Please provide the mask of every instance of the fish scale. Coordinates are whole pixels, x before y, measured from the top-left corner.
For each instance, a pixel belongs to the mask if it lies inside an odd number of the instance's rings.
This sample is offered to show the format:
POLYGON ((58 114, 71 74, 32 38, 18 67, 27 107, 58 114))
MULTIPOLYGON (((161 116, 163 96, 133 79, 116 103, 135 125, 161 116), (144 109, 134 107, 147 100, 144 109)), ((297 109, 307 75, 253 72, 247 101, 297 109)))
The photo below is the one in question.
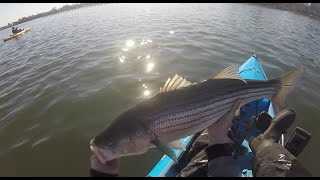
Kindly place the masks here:
MULTIPOLYGON (((170 111, 167 111, 154 115, 151 117, 149 118, 156 119, 158 118, 156 117, 168 118, 166 117, 177 112, 190 112, 190 110, 208 105, 215 104, 215 103, 220 103, 217 101, 223 102, 225 100, 235 96, 235 95, 238 96, 244 95, 248 93, 253 93, 256 91, 250 91, 250 90, 240 94, 235 92, 232 93, 227 96, 223 96, 222 98, 216 99, 212 99, 212 98, 206 101, 200 101, 200 103, 198 103, 192 108, 188 108, 188 107, 181 110, 178 108, 174 109, 170 109, 170 111), (172 111, 174 112, 171 112, 172 111)), ((272 89, 275 90, 274 88, 270 89, 271 88, 266 88, 265 91, 272 90, 272 89)), ((258 89, 257 89, 255 90, 260 90, 258 89)), ((216 104, 218 105, 220 104, 216 104)))
MULTIPOLYGON (((218 99, 220 100, 215 99, 206 101, 203 101, 203 102, 205 105, 202 104, 198 104, 200 103, 194 105, 196 107, 191 108, 187 108, 193 105, 191 105, 188 106, 182 110, 178 109, 179 108, 174 109, 170 109, 174 112, 169 111, 169 112, 167 111, 162 114, 158 114, 153 116, 152 119, 157 119, 157 117, 161 117, 165 118, 166 116, 170 116, 173 112, 173 114, 177 112, 181 112, 193 110, 193 109, 205 106, 206 105, 212 105, 210 104, 218 103, 220 103, 216 101, 224 102, 223 101, 223 100, 231 98, 229 96, 225 97, 224 95, 223 98, 218 99)), ((255 93, 253 92, 249 91, 241 94, 238 94, 232 93, 231 96, 235 96, 235 95, 237 96, 244 95, 248 93, 255 93)), ((267 91, 270 89, 266 89, 263 91, 267 91)))
MULTIPOLYGON (((163 112, 163 114, 155 115, 162 118, 155 119, 151 126, 151 131, 153 131, 157 134, 163 136, 162 139, 166 139, 166 141, 182 138, 183 137, 175 137, 169 132, 176 131, 180 129, 186 129, 191 126, 194 127, 202 123, 202 122, 206 122, 210 119, 214 120, 220 117, 227 112, 235 101, 240 98, 248 98, 242 100, 245 102, 254 98, 260 98, 261 96, 268 97, 272 95, 277 92, 276 84, 272 87, 266 86, 265 88, 253 89, 247 88, 239 91, 235 88, 232 93, 228 93, 217 100, 217 98, 212 98, 207 101, 199 101, 193 109, 183 109, 185 110, 176 109, 175 112, 163 112), (251 95, 247 97, 243 97, 246 95, 251 95), (222 111, 219 113, 217 112, 222 111)), ((190 129, 190 131, 187 135, 193 134, 201 130, 199 126, 199 128, 194 130, 190 129)), ((184 108, 184 105, 180 106, 184 108)), ((210 122, 214 124, 214 121, 210 122)), ((249 83, 251 81, 246 81, 249 83)))
MULTIPOLYGON (((166 105, 166 109, 158 109, 153 111, 153 115, 152 119, 156 119, 157 117, 155 116, 162 116, 160 117, 166 116, 166 114, 162 114, 163 111, 168 113, 172 113, 169 111, 180 111, 180 109, 187 111, 190 109, 187 107, 191 107, 195 104, 197 105, 199 101, 211 103, 210 101, 214 95, 215 98, 217 93, 212 93, 215 92, 215 89, 210 90, 212 91, 208 91, 202 94, 199 92, 195 99, 189 99, 182 102, 164 102, 169 104, 166 105), (182 108, 178 109, 180 108, 176 106, 182 106, 182 108), (204 96, 203 98, 201 97, 204 96)), ((232 95, 232 92, 228 91, 230 92, 226 92, 227 96, 222 96, 218 97, 217 101, 224 100, 222 99, 228 98, 228 96, 232 95)), ((246 91, 242 94, 248 93, 252 93, 251 92, 250 90, 244 90, 238 89, 240 90, 233 90, 233 93, 240 91, 246 91)), ((173 94, 171 98, 173 98, 175 99, 176 94, 173 94)), ((159 96, 161 97, 154 97, 160 99, 164 97, 159 96)), ((265 88, 272 88, 274 87, 269 87, 265 86, 265 88)), ((254 88, 258 85, 253 85, 254 87, 252 88, 254 88)), ((160 102, 158 106, 161 106, 160 102)), ((221 91, 218 89, 217 89, 217 90, 221 91)), ((162 100, 157 100, 160 101, 162 100)))

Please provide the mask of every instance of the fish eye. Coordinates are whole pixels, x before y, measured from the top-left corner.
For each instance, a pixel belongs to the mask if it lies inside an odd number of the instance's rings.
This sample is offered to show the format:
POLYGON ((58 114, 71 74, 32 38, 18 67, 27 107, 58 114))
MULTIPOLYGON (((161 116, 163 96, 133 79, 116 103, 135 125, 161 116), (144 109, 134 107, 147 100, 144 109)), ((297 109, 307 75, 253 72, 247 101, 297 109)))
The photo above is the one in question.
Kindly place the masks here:
POLYGON ((112 141, 108 140, 107 140, 105 144, 107 145, 105 146, 112 146, 113 145, 112 141))

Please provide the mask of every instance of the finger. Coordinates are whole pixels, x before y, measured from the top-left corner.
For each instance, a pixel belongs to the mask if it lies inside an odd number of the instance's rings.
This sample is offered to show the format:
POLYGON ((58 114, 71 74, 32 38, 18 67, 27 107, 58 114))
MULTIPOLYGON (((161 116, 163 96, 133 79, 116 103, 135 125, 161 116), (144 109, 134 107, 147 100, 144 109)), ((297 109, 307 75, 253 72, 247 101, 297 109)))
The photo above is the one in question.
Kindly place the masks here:
POLYGON ((221 118, 219 119, 226 119, 226 118, 228 119, 233 118, 235 114, 239 108, 240 104, 241 106, 241 101, 243 100, 239 99, 235 101, 228 113, 227 113, 221 118))
POLYGON ((225 124, 229 126, 227 127, 230 127, 232 123, 233 117, 234 119, 235 114, 238 109, 240 105, 242 100, 241 99, 237 99, 239 100, 236 100, 229 112, 222 117, 219 121, 222 120, 226 122, 225 124))
POLYGON ((120 160, 121 159, 117 158, 112 160, 106 162, 106 163, 111 169, 115 169, 119 167, 120 161, 120 160))
POLYGON ((240 104, 241 106, 242 99, 239 99, 235 101, 230 111, 230 114, 234 115, 239 108, 240 104))
POLYGON ((91 155, 90 160, 95 162, 100 160, 94 155, 91 155))
POLYGON ((241 103, 242 99, 239 99, 235 101, 230 110, 230 111, 223 115, 219 120, 208 127, 208 129, 210 132, 211 128, 213 128, 217 126, 221 127, 222 128, 226 128, 231 127, 233 118, 241 103))
POLYGON ((90 158, 91 167, 94 168, 98 168, 102 166, 102 165, 98 158, 94 155, 93 154, 90 158))

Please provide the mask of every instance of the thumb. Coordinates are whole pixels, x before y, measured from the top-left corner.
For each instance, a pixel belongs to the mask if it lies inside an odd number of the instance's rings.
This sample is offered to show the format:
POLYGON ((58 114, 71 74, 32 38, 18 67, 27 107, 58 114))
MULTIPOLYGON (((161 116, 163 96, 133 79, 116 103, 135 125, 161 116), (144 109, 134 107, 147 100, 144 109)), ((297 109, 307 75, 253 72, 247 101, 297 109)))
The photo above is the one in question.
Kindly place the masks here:
POLYGON ((239 99, 235 101, 230 111, 230 114, 234 115, 239 108, 241 104, 242 100, 243 99, 239 99))
POLYGON ((230 110, 226 115, 224 118, 225 121, 228 121, 228 124, 231 124, 232 123, 232 119, 233 120, 237 110, 238 110, 241 104, 242 100, 243 99, 239 99, 235 101, 230 110))

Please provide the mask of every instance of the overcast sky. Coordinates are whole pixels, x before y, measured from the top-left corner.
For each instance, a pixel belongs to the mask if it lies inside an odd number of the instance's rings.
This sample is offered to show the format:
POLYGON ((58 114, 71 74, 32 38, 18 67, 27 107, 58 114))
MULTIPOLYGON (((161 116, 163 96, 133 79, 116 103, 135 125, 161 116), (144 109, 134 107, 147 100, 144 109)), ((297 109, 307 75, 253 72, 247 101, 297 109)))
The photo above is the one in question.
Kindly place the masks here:
POLYGON ((50 10, 54 7, 60 8, 64 5, 69 4, 73 4, 71 3, 0 3, 0 27, 1 27, 8 24, 9 23, 16 21, 21 18, 24 17, 37 14, 38 13, 45 12, 50 10))

